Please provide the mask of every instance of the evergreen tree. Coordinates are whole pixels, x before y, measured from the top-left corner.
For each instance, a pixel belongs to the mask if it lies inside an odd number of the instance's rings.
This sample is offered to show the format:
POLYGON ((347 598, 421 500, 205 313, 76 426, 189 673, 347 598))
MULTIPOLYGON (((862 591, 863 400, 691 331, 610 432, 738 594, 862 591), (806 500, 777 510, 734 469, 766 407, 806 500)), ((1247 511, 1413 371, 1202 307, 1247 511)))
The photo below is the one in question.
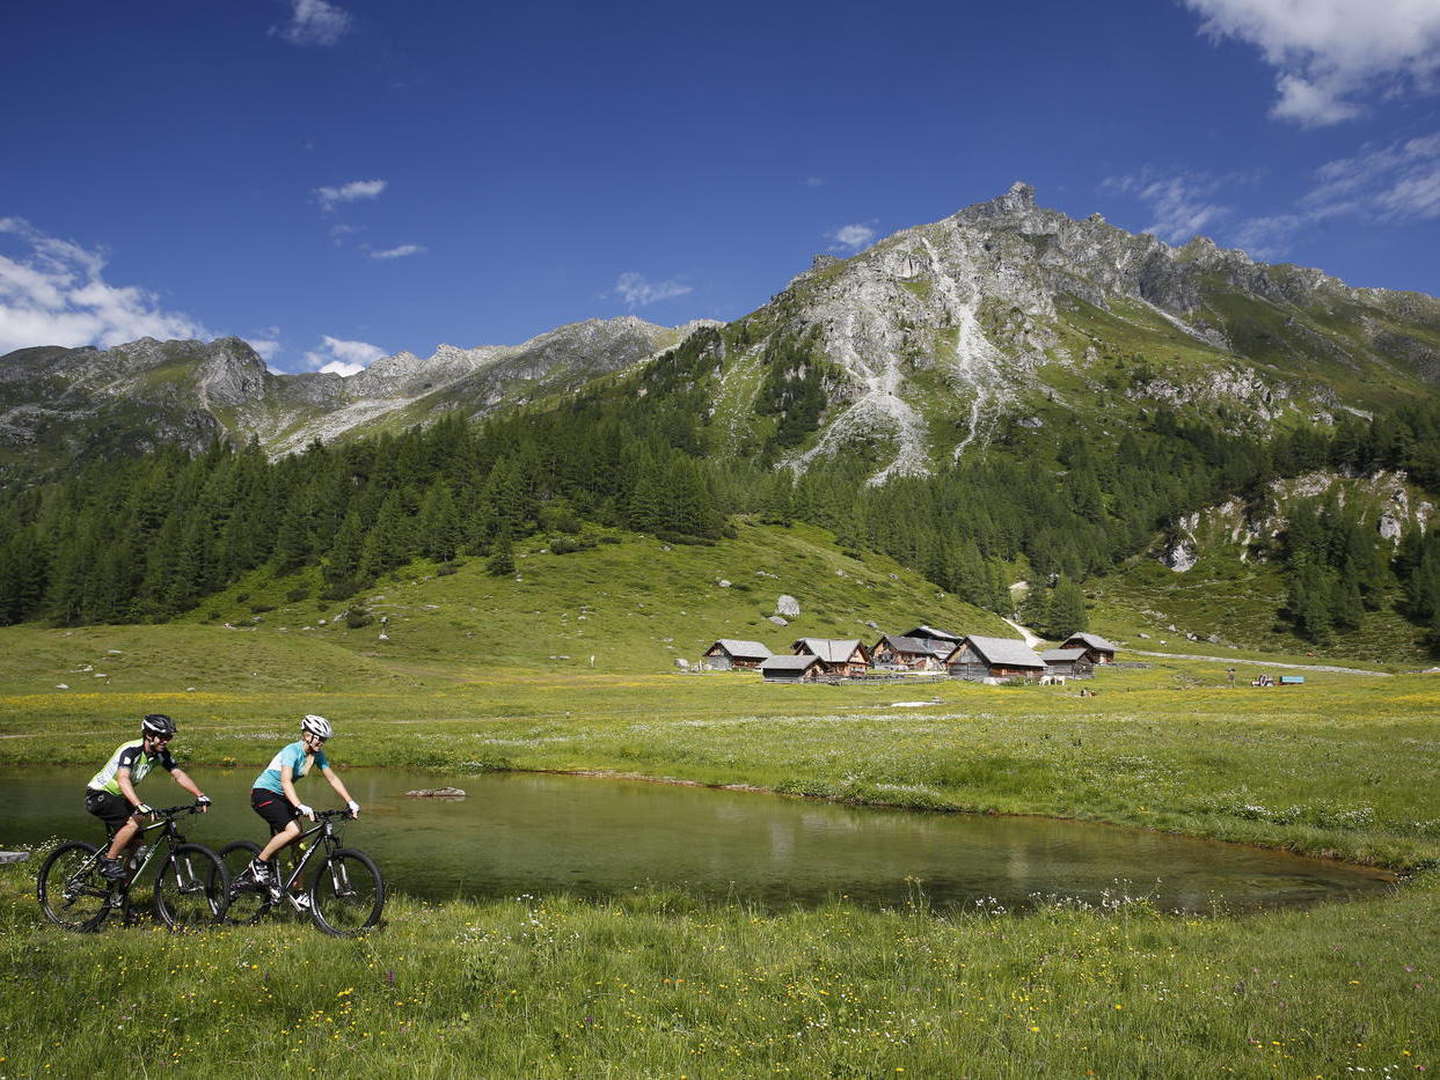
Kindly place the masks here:
POLYGON ((507 576, 515 573, 515 564, 511 539, 507 529, 502 528, 496 537, 489 557, 486 564, 487 572, 493 576, 507 576))

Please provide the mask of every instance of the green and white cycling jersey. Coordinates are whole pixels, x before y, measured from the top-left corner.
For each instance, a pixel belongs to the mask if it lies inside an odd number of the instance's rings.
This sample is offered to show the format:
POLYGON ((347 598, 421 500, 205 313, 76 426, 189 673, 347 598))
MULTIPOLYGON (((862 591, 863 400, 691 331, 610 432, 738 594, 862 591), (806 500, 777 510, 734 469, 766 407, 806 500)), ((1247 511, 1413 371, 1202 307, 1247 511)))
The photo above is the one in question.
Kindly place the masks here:
POLYGON ((144 738, 138 738, 120 745, 104 767, 89 782, 87 786, 90 790, 105 791, 118 796, 123 794, 118 784, 117 775, 120 768, 130 768, 132 785, 138 785, 156 763, 171 773, 178 767, 168 748, 163 746, 157 754, 147 754, 143 747, 144 738))

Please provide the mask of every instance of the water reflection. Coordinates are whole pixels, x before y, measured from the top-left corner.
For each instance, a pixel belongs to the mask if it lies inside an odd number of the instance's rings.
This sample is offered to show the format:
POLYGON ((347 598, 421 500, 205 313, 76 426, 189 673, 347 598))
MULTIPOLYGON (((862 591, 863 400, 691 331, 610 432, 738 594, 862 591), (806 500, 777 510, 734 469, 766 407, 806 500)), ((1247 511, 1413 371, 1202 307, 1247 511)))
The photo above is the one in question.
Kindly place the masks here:
MULTIPOLYGON (((1030 905, 1034 896, 1073 897, 1095 906, 1121 894, 1150 895, 1161 908, 1206 913, 1218 901, 1233 911, 1300 905, 1327 899, 1378 894, 1389 887, 1387 875, 1273 852, 1082 823, 866 809, 762 795, 619 781, 519 774, 460 778, 390 770, 350 770, 345 783, 365 808, 361 821, 349 827, 349 841, 375 856, 396 888, 430 898, 507 896, 561 892, 607 897, 654 884, 710 898, 737 898, 768 907, 815 904, 842 895, 872 906, 901 906, 911 897, 913 878, 936 909, 992 898, 1012 911, 1030 905), (462 801, 406 799, 405 790, 453 785, 471 793, 462 801)), ((29 768, 0 771, 0 846, 58 835, 97 839, 101 830, 79 804, 88 769, 29 768)), ((233 838, 262 839, 263 827, 248 807, 248 786, 256 770, 205 771, 200 780, 217 803, 211 815, 186 822, 194 839, 217 847, 233 838)), ((180 803, 182 793, 157 775, 143 793, 158 804, 180 803)), ((329 792, 312 784, 309 790, 323 801, 329 792)))

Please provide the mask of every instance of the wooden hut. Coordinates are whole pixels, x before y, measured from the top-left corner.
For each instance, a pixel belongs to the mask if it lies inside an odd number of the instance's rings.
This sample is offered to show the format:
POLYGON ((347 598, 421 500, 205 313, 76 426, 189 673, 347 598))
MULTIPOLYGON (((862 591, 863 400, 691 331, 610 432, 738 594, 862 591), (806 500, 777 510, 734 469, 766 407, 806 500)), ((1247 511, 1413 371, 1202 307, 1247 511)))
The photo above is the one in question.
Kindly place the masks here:
POLYGON ((1047 673, 1047 663, 1021 640, 966 635, 946 658, 945 664, 950 676, 972 680, 1019 678, 1039 678, 1047 673))
POLYGON ((1087 633, 1075 633, 1060 645, 1061 649, 1081 648, 1085 650, 1085 660, 1092 664, 1106 664, 1114 662, 1117 646, 1098 635, 1087 633))
POLYGON ((793 643, 792 650, 797 655, 809 654, 815 656, 820 660, 824 674, 843 677, 851 677, 865 674, 869 670, 870 660, 867 649, 859 639, 802 638, 793 643))
POLYGON ((1087 678, 1093 676, 1093 664, 1085 659, 1085 650, 1081 648, 1050 649, 1039 654, 1047 668, 1047 674, 1076 678, 1087 678))
POLYGON ((875 666, 927 671, 942 670, 944 657, 953 649, 953 643, 898 635, 883 635, 870 650, 871 661, 875 666))
POLYGON ((773 655, 768 647, 759 642, 734 639, 719 639, 702 655, 708 666, 721 670, 732 669, 754 670, 759 668, 762 662, 773 655))
POLYGON ((822 664, 819 657, 809 653, 797 655, 773 655, 762 662, 759 667, 763 679, 770 682, 812 682, 822 674, 822 664))

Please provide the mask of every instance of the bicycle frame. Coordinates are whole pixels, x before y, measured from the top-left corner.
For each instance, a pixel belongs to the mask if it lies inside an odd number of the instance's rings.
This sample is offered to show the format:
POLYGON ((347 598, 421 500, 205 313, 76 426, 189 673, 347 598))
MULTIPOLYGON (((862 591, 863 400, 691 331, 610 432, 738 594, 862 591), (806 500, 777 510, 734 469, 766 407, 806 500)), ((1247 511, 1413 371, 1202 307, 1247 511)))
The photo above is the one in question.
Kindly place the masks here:
POLYGON ((292 906, 299 907, 291 890, 316 852, 324 847, 327 859, 338 845, 339 841, 335 833, 334 818, 350 817, 349 811, 330 810, 318 812, 317 816, 322 819, 317 825, 301 833, 289 846, 300 845, 318 833, 322 834, 318 842, 309 844, 295 861, 294 867, 289 876, 282 882, 282 893, 292 906))
MULTIPOLYGON (((164 829, 164 834, 149 848, 140 864, 132 870, 127 867, 126 877, 108 883, 107 891, 112 907, 121 907, 129 890, 155 859, 162 850, 168 855, 180 844, 186 843, 186 838, 180 833, 174 819, 184 813, 200 812, 195 804, 188 805, 158 809, 152 812, 163 819, 141 827, 136 839, 142 839, 148 833, 157 829, 164 829)), ((102 858, 108 849, 107 845, 99 848, 80 868, 71 878, 72 886, 83 880, 89 874, 98 870, 102 858)))

